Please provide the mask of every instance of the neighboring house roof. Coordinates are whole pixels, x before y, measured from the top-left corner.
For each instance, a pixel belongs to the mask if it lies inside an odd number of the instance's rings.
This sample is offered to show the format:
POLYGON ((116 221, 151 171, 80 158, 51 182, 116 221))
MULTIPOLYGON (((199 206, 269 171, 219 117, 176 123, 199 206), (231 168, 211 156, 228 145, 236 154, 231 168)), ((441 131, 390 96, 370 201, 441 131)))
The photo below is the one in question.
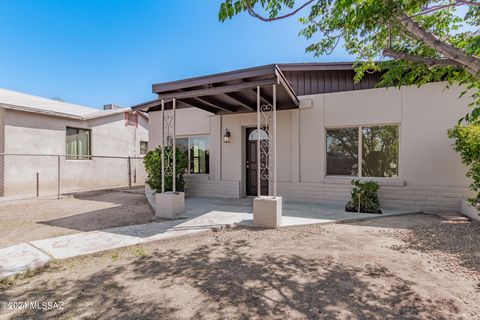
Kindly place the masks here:
POLYGON ((130 111, 129 109, 123 109, 105 110, 97 109, 75 104, 22 93, 0 88, 0 107, 4 108, 36 113, 54 116, 70 118, 80 120, 87 120, 130 111))

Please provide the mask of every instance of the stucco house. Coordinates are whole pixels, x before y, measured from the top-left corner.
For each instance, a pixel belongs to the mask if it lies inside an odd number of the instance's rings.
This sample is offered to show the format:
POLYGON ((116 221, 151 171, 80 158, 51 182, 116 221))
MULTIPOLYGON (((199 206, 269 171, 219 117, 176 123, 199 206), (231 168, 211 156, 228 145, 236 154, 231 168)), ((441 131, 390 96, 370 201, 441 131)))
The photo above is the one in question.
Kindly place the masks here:
MULTIPOLYGON (((39 182, 42 193, 56 192, 58 185, 58 175, 61 175, 62 191, 75 190, 89 185, 110 186, 125 185, 127 167, 125 157, 136 157, 146 153, 148 141, 148 115, 142 112, 136 112, 113 105, 105 105, 103 110, 40 97, 4 89, 0 89, 0 187, 1 195, 31 194, 39 182)), ((132 166, 136 179, 144 181, 143 167, 139 160, 138 165, 132 166)))
POLYGON ((467 97, 459 98, 462 89, 454 86, 445 90, 445 83, 431 83, 421 87, 375 88, 380 74, 368 74, 358 83, 353 82, 354 71, 351 63, 302 63, 270 65, 152 85, 158 99, 134 106, 133 110, 147 111, 150 119, 149 149, 162 144, 162 120, 172 116, 175 104, 175 140, 189 158, 189 168, 185 177, 187 195, 240 198, 268 194, 292 201, 344 204, 349 200, 352 178, 378 181, 381 206, 411 208, 426 211, 460 211, 461 200, 469 196, 469 180, 465 177, 466 170, 447 136, 447 130, 469 111, 467 97))

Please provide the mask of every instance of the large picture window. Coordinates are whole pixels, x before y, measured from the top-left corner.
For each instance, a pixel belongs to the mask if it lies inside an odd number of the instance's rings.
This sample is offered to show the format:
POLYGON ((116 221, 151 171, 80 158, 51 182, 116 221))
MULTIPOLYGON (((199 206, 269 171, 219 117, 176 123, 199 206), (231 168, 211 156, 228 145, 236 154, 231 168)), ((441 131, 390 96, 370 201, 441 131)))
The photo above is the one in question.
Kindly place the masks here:
POLYGON ((327 130, 327 175, 355 176, 374 177, 394 177, 398 176, 398 162, 399 128, 397 125, 386 125, 384 126, 367 126, 351 128, 333 128, 327 130))
POLYGON ((78 159, 76 160, 91 159, 91 132, 89 129, 85 129, 66 127, 66 158, 69 159, 78 159))
POLYGON ((209 174, 209 142, 207 136, 190 136, 192 137, 178 138, 176 140, 176 147, 181 151, 185 153, 185 155, 188 159, 188 167, 186 173, 195 174, 209 174))

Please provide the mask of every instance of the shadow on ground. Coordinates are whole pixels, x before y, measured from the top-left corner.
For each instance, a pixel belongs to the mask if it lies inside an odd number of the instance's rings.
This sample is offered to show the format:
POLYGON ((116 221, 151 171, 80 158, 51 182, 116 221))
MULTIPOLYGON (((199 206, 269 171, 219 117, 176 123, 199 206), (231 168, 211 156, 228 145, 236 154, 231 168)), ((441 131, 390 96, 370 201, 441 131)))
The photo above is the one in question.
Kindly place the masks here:
POLYGON ((65 317, 105 319, 151 319, 184 318, 207 319, 289 318, 330 319, 346 318, 355 319, 451 319, 459 311, 452 300, 436 301, 422 297, 414 288, 415 284, 396 275, 384 267, 374 265, 354 266, 331 259, 309 258, 299 255, 283 255, 279 253, 256 254, 251 242, 242 239, 198 245, 194 250, 157 250, 124 264, 111 266, 78 279, 71 275, 47 282, 39 279, 30 289, 26 283, 12 290, 0 290, 0 301, 66 301, 65 311, 54 310, 41 312, 25 311, 14 315, 13 319, 32 317, 41 319, 65 317))
POLYGON ((107 192, 100 192, 83 194, 75 197, 79 200, 91 201, 108 204, 107 208, 97 210, 93 210, 77 214, 39 222, 39 223, 51 226, 64 228, 86 232, 136 224, 140 224, 152 222, 156 220, 153 211, 147 202, 145 194, 137 192, 130 192, 127 190, 110 190, 107 192))

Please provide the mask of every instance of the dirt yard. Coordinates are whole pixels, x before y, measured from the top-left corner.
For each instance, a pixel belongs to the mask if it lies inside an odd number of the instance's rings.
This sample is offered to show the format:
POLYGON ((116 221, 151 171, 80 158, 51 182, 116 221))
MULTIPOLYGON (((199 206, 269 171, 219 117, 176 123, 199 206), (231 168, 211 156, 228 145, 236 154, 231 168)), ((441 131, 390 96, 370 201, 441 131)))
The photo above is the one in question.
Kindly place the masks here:
POLYGON ((381 219, 355 224, 298 227, 276 230, 235 229, 203 234, 193 237, 168 240, 53 263, 45 270, 0 284, 0 301, 64 302, 63 310, 0 310, 0 315, 14 319, 32 318, 85 319, 266 319, 480 319, 480 223, 450 224, 436 216, 422 215, 411 215, 381 219))
POLYGON ((143 189, 136 189, 96 192, 88 193, 74 197, 66 197, 59 200, 55 199, 45 200, 40 199, 7 201, 0 202, 0 248, 27 241, 59 236, 84 231, 89 231, 135 224, 147 223, 153 221, 154 215, 146 200, 143 189))

